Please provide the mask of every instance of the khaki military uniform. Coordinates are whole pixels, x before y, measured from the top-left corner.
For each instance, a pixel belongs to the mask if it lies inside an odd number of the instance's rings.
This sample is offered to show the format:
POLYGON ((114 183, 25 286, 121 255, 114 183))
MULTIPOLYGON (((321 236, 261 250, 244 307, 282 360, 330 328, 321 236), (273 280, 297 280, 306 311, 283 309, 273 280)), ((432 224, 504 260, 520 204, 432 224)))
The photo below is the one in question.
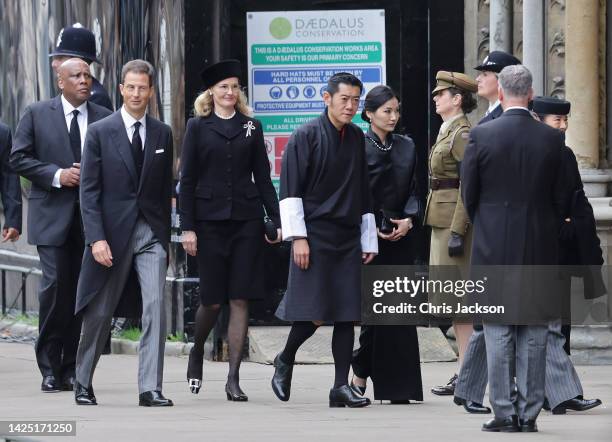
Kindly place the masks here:
POLYGON ((469 259, 471 252, 471 233, 470 222, 462 201, 459 186, 459 163, 462 161, 469 137, 470 123, 465 115, 461 115, 442 128, 432 149, 429 160, 429 169, 433 187, 440 183, 440 189, 431 189, 428 195, 424 223, 432 227, 429 265, 452 265, 459 266, 462 277, 467 277, 468 273, 469 259), (464 236, 464 255, 459 257, 449 257, 448 252, 448 241, 452 231, 464 236))

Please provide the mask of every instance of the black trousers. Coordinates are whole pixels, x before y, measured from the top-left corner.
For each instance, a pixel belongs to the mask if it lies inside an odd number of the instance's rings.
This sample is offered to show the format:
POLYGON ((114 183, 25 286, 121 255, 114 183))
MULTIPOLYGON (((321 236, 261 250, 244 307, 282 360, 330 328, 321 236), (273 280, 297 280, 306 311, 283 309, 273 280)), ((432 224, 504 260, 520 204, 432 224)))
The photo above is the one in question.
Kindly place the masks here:
POLYGON ((42 272, 42 277, 39 292, 39 336, 35 347, 37 362, 42 375, 46 376, 50 375, 54 376, 59 380, 75 375, 75 362, 81 327, 81 316, 74 314, 78 280, 84 248, 84 241, 79 209, 77 205, 68 237, 65 243, 61 246, 37 246, 42 272))

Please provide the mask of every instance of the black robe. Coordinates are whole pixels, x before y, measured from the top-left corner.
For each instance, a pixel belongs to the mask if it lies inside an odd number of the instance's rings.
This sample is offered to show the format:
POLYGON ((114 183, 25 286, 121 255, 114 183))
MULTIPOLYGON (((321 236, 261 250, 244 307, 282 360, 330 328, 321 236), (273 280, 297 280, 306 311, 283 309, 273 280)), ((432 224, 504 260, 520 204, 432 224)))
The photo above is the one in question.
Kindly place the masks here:
POLYGON ((361 320, 360 293, 360 273, 362 246, 360 241, 363 216, 371 212, 371 205, 363 133, 355 124, 346 124, 340 132, 332 125, 325 111, 321 116, 299 127, 292 135, 283 154, 280 187, 280 205, 283 236, 291 238, 294 224, 302 225, 297 230, 307 237, 310 250, 310 267, 306 270, 300 270, 294 263, 292 253, 286 294, 275 313, 279 318, 288 321, 309 321, 318 320, 330 322, 357 321, 361 320), (298 213, 288 211, 288 204, 299 208, 298 213))
MULTIPOLYGON (((566 233, 561 236, 559 247, 559 259, 564 271, 564 298, 570 300, 571 276, 581 277, 583 281, 585 299, 594 299, 606 293, 606 288, 602 277, 601 268, 604 262, 599 238, 596 232, 596 223, 592 207, 585 194, 575 155, 569 147, 565 146, 562 152, 562 160, 567 197, 564 207, 564 219, 571 218, 570 225, 566 225, 566 233)), ((564 348, 567 354, 570 354, 570 345, 571 325, 563 324, 562 331, 566 338, 564 348)))
MULTIPOLYGON (((381 326, 362 326, 359 339, 360 347, 354 351, 352 364, 354 373, 363 378, 371 377, 373 383, 375 400, 423 400, 422 383, 418 338, 415 326, 379 325, 381 326)), ((416 170, 416 150, 413 142, 410 138, 395 134, 391 135, 392 145, 390 151, 384 151, 375 145, 384 146, 377 135, 370 130, 366 136, 366 152, 371 190, 377 225, 380 226, 380 211, 383 210, 398 218, 412 217, 414 227, 418 225, 421 214, 415 186, 416 170)), ((412 265, 416 256, 415 243, 411 235, 412 229, 403 239, 393 242, 379 239, 379 253, 373 261, 371 265, 412 265)))

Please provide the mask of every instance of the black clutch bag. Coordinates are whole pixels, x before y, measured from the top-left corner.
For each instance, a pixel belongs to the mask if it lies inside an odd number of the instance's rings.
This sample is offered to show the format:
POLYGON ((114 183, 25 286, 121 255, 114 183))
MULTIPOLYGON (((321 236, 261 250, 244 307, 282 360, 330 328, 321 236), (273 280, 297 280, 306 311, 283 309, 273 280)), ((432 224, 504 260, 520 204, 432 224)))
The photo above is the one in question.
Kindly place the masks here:
POLYGON ((265 234, 269 241, 274 241, 277 239, 278 235, 277 227, 272 219, 265 215, 264 220, 265 234))
POLYGON ((384 209, 380 209, 380 220, 379 231, 384 234, 390 234, 396 228, 396 224, 394 224, 390 219, 398 219, 402 218, 396 213, 384 209))

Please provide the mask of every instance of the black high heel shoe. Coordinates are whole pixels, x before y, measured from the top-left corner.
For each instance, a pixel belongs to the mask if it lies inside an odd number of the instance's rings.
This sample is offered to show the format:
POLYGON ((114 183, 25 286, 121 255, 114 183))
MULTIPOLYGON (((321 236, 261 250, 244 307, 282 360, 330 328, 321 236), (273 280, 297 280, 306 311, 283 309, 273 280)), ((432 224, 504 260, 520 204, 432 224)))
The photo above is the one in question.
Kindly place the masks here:
POLYGON ((203 353, 199 357, 194 355, 194 346, 190 351, 187 370, 187 379, 190 391, 194 394, 198 394, 200 389, 202 385, 203 359, 203 353))
POLYGON ((367 388, 367 383, 365 386, 361 386, 354 384, 353 379, 351 379, 350 386, 353 390, 361 396, 364 396, 367 388))
POLYGON ((233 401, 244 402, 248 401, 248 397, 238 386, 238 391, 236 392, 231 391, 229 384, 226 383, 225 387, 225 391, 227 398, 228 401, 233 401))

